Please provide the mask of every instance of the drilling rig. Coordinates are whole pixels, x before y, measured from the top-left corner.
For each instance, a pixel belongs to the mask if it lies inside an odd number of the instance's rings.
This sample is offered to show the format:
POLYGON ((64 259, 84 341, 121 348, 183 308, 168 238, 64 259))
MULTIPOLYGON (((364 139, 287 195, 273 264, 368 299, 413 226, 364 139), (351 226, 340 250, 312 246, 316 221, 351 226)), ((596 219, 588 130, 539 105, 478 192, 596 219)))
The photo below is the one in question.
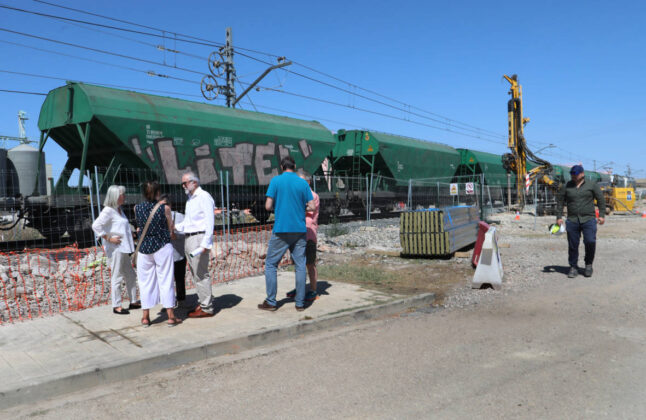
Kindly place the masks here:
POLYGON ((524 127, 530 120, 523 116, 522 95, 522 87, 518 82, 518 75, 503 76, 511 85, 509 92, 511 98, 508 102, 508 146, 512 153, 502 155, 502 164, 507 171, 516 175, 516 188, 517 210, 522 210, 525 204, 525 195, 532 183, 538 181, 557 191, 559 184, 548 175, 552 170, 552 165, 547 161, 538 157, 528 149, 524 134, 524 127), (527 168, 528 160, 539 165, 528 171, 527 168))

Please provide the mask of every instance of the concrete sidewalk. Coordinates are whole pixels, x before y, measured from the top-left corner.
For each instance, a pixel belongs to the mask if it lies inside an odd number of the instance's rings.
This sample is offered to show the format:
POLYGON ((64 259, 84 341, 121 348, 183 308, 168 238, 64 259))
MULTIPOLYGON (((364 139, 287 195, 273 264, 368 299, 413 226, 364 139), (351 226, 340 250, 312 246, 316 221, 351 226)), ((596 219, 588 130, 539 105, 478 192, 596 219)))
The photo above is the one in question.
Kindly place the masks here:
MULTIPOLYGON (((323 295, 303 312, 296 312, 293 301, 279 300, 279 310, 275 312, 259 311, 256 306, 264 300, 264 277, 258 276, 214 286, 216 316, 204 319, 185 319, 184 323, 174 328, 167 327, 165 314, 160 313, 161 306, 151 310, 152 327, 144 329, 140 324, 141 310, 133 310, 129 316, 113 315, 109 306, 62 314, 47 318, 0 326, 0 377, 4 378, 0 385, 0 408, 7 407, 136 376, 227 353, 232 353, 267 344, 309 331, 332 327, 341 323, 395 313, 411 306, 419 306, 432 303, 433 295, 422 295, 408 299, 367 290, 346 283, 319 281, 319 289, 323 295)), ((294 286, 294 273, 279 273, 278 283, 279 299, 294 286)), ((196 296, 189 290, 188 307, 196 305, 196 296)), ((184 319, 187 309, 179 309, 177 314, 184 319)))

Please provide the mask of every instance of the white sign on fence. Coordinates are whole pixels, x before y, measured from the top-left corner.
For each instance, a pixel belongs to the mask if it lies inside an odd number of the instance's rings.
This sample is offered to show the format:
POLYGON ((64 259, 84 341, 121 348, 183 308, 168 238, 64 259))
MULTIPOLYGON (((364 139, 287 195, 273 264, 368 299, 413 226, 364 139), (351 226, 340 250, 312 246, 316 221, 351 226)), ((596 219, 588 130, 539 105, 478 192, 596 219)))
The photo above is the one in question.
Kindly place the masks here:
POLYGON ((465 184, 465 188, 466 194, 471 195, 475 194, 474 193, 474 184, 473 182, 469 182, 465 184))
POLYGON ((458 184, 456 183, 451 183, 450 186, 450 195, 453 196, 457 196, 458 194, 458 184))

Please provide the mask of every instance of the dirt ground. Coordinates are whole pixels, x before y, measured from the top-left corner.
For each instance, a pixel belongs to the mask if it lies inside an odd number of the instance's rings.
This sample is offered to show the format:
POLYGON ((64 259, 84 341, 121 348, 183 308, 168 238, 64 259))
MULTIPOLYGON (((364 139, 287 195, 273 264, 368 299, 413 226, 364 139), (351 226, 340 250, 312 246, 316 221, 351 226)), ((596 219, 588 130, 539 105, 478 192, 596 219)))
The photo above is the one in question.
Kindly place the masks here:
POLYGON ((465 280, 473 276, 473 269, 469 258, 437 259, 414 259, 400 258, 398 251, 384 251, 367 249, 364 255, 350 255, 331 254, 323 256, 323 264, 319 265, 319 278, 350 283, 359 285, 369 289, 402 295, 411 295, 425 293, 432 293, 436 295, 435 304, 442 305, 445 296, 453 289, 464 284, 465 280))
MULTIPOLYGON (((361 285, 366 288, 395 294, 408 295, 430 292, 436 294, 435 305, 440 306, 444 305, 447 296, 462 292, 468 289, 475 270, 471 263, 472 248, 466 249, 449 258, 444 259, 404 258, 400 257, 400 249, 387 250, 366 248, 356 249, 343 249, 339 252, 319 252, 318 266, 320 279, 326 279, 361 285)), ((530 263, 533 257, 537 257, 544 251, 567 251, 566 235, 551 235, 548 230, 550 225, 556 221, 553 216, 534 217, 530 214, 523 214, 520 220, 515 220, 515 214, 502 213, 492 216, 489 222, 499 231, 499 242, 502 255, 512 257, 506 281, 513 283, 516 277, 524 276, 522 266, 530 263), (539 246, 539 251, 532 251, 531 244, 539 246)), ((634 240, 638 241, 646 238, 646 218, 640 217, 642 209, 646 210, 646 200, 636 208, 635 214, 625 214, 615 213, 606 217, 607 223, 599 226, 597 235, 599 246, 613 246, 614 241, 634 240)), ((566 252, 562 258, 554 263, 554 267, 560 267, 566 264, 566 252)), ((584 253, 581 244, 581 259, 584 253)))

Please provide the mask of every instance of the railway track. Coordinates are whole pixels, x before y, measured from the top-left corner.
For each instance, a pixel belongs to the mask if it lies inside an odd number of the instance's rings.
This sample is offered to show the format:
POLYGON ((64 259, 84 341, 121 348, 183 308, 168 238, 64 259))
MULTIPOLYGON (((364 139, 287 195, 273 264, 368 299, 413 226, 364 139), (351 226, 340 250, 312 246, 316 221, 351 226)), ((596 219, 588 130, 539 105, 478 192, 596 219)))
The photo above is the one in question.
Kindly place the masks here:
POLYGON ((71 245, 75 242, 71 238, 53 242, 50 240, 44 238, 42 239, 18 240, 0 242, 0 252, 11 252, 22 251, 26 249, 56 249, 65 247, 71 245))

